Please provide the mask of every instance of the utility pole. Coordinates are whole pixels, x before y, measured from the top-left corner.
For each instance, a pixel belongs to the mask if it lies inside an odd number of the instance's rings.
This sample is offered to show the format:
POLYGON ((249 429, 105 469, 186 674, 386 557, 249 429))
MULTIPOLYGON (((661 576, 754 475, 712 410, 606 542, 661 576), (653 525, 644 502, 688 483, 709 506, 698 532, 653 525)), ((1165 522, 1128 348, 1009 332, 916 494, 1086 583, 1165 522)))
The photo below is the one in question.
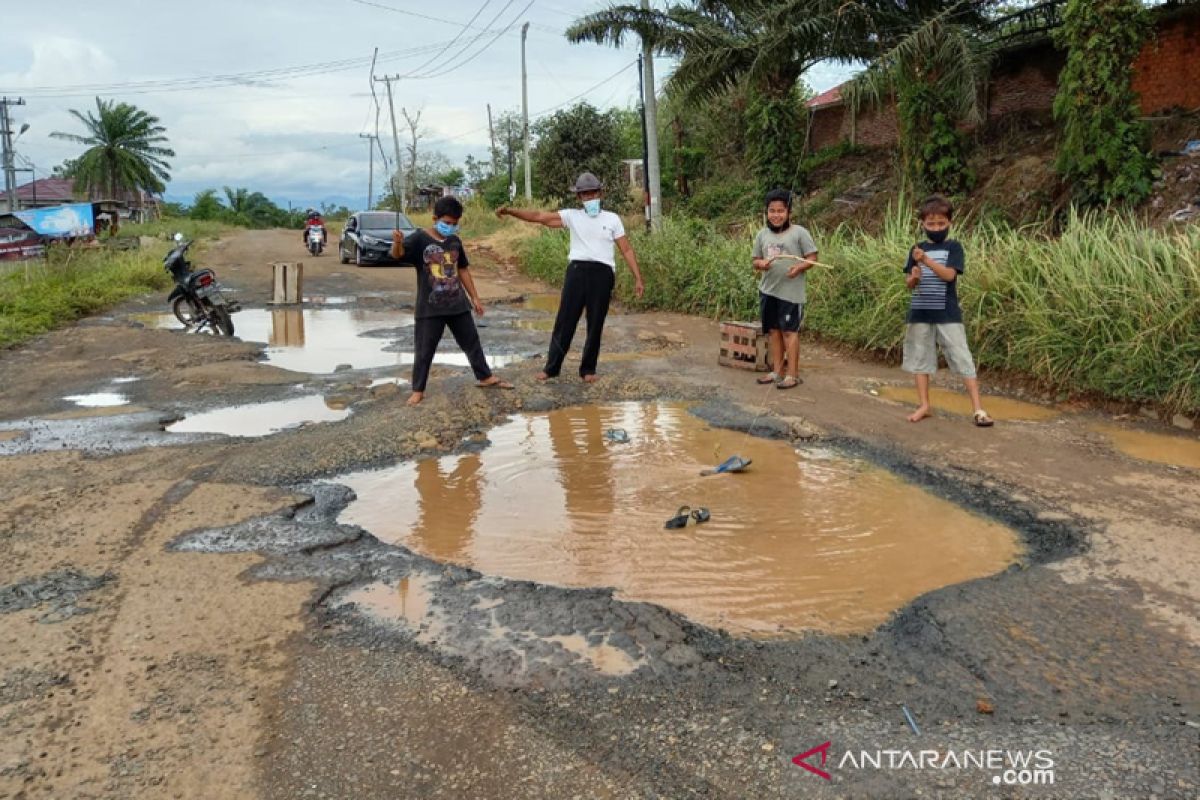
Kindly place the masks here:
POLYGON ((639 92, 639 109, 642 137, 642 153, 643 157, 642 172, 644 196, 643 203, 647 229, 652 230, 651 197, 648 164, 648 141, 643 69, 644 69, 644 55, 639 53, 638 60, 639 92))
POLYGON ((497 164, 499 160, 499 153, 497 149, 490 102, 487 106, 489 136, 490 142, 490 150, 491 174, 494 178, 498 171, 497 164))
POLYGON ((373 134, 364 134, 360 133, 358 137, 368 139, 369 153, 369 173, 368 190, 366 210, 372 209, 373 189, 373 168, 374 158, 373 158, 377 137, 373 134))
MULTIPOLYGON (((399 80, 399 75, 385 76, 374 80, 385 82, 387 93, 394 145, 396 169, 400 174, 399 212, 406 208, 406 181, 402 167, 403 162, 401 156, 394 106, 391 82, 399 80)), ((393 192, 395 191, 394 178, 393 179, 393 192)))
POLYGON ((528 201, 532 200, 531 182, 531 166, 529 148, 529 126, 526 57, 526 41, 529 23, 525 22, 521 30, 521 66, 522 90, 523 137, 524 141, 523 148, 524 162, 524 183, 525 199, 528 201))
POLYGON ((13 134, 8 106, 24 105, 24 100, 20 98, 13 100, 3 96, 0 100, 0 152, 4 174, 5 192, 9 212, 17 211, 16 186, 16 179, 14 161, 13 134))
MULTIPOLYGON (((647 177, 651 223, 654 229, 661 227, 661 179, 659 159, 656 92, 653 65, 653 46, 643 37, 643 56, 645 67, 644 101, 646 112, 646 146, 648 158, 645 166, 647 177)), ((641 0, 642 10, 650 10, 649 0, 641 0)))
POLYGON ((512 123, 511 115, 508 119, 507 130, 508 168, 508 175, 509 179, 508 186, 508 194, 510 201, 514 199, 516 194, 516 187, 514 177, 513 148, 512 144, 513 140, 512 123))

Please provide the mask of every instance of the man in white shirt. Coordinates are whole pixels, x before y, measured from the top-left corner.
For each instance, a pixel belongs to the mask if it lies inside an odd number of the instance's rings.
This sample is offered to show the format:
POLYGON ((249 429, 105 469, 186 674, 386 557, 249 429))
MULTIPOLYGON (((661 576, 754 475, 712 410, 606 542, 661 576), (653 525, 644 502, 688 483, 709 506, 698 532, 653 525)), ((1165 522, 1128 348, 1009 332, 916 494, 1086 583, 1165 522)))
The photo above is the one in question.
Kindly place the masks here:
POLYGON ((583 208, 560 210, 556 212, 500 207, 495 213, 500 217, 506 216, 556 229, 567 228, 570 234, 569 263, 565 277, 545 368, 538 376, 539 381, 558 376, 581 315, 587 313, 586 338, 579 372, 583 381, 590 383, 595 381, 603 327, 615 282, 615 246, 634 275, 636 296, 640 298, 645 290, 636 258, 619 215, 601 210, 602 184, 592 172, 581 173, 572 188, 583 208))

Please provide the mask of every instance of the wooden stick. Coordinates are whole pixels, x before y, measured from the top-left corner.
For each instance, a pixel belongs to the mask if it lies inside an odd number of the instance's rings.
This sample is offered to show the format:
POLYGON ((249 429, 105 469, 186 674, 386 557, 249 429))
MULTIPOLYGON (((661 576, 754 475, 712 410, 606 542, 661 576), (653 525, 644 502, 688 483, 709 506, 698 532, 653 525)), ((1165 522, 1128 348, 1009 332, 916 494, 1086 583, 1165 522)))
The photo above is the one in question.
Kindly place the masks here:
MULTIPOLYGON (((780 259, 785 259, 799 261, 808 261, 804 257, 787 254, 783 254, 772 257, 769 262, 780 259)), ((832 269, 836 269, 831 265, 825 264, 817 261, 811 261, 812 265, 832 269)))

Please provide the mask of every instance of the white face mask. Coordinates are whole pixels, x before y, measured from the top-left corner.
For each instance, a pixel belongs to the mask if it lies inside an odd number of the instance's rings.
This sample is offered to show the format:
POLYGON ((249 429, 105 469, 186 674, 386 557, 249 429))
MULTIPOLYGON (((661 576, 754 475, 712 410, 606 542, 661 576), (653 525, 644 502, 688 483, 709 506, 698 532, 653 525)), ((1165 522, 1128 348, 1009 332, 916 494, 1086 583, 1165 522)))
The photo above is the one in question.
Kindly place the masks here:
POLYGON ((595 198, 583 202, 583 208, 586 214, 590 217, 597 217, 601 210, 601 199, 595 198))

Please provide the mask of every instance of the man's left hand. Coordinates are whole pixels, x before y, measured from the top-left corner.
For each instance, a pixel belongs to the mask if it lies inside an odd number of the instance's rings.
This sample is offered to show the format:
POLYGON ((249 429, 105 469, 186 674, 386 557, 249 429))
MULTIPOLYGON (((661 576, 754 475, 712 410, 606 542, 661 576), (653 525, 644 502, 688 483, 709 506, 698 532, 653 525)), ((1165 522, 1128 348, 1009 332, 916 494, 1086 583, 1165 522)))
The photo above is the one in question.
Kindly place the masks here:
POLYGON ((471 302, 475 314, 482 317, 485 313, 485 308, 481 302, 476 298, 472 298, 471 302))
POLYGON ((642 298, 645 290, 644 284, 641 279, 636 279, 634 291, 637 298, 642 298))

